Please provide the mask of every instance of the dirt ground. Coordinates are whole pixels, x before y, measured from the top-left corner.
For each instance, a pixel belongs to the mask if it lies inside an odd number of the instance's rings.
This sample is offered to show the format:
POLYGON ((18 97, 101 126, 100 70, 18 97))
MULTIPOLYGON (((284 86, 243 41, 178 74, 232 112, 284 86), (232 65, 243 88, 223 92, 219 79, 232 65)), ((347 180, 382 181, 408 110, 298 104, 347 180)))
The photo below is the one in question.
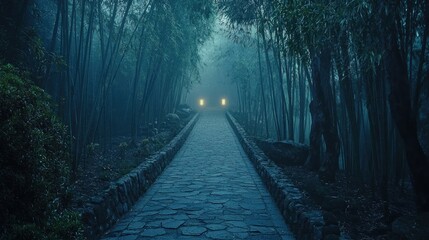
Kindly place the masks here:
POLYGON ((301 166, 281 166, 284 172, 303 193, 307 201, 320 206, 322 210, 334 214, 339 221, 340 228, 344 232, 352 239, 391 239, 392 225, 393 221, 402 216, 411 216, 415 215, 415 204, 412 189, 408 188, 390 187, 389 200, 387 204, 378 196, 377 191, 367 185, 354 183, 346 177, 343 171, 339 173, 336 183, 332 184, 327 184, 320 181, 316 172, 311 172, 301 166))
POLYGON ((186 124, 192 117, 181 120, 180 129, 171 130, 168 128, 163 128, 149 136, 141 136, 133 143, 131 137, 117 137, 113 139, 109 145, 103 147, 96 143, 90 144, 87 153, 80 166, 77 178, 73 183, 70 189, 71 197, 71 208, 76 209, 82 208, 86 202, 109 187, 111 183, 117 180, 145 161, 151 155, 159 150, 174 138, 174 137, 186 124))

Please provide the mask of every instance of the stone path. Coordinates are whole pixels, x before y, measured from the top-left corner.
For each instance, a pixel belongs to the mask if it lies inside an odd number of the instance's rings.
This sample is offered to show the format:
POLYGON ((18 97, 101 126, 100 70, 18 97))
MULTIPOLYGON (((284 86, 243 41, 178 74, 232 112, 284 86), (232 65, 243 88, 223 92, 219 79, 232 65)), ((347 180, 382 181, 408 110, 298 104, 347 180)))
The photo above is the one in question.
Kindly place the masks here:
POLYGON ((285 224, 281 215, 274 202, 245 154, 227 121, 223 112, 204 112, 201 116, 184 145, 170 164, 157 180, 127 215, 123 217, 103 239, 122 239, 126 240, 145 239, 294 239, 293 235, 285 224))

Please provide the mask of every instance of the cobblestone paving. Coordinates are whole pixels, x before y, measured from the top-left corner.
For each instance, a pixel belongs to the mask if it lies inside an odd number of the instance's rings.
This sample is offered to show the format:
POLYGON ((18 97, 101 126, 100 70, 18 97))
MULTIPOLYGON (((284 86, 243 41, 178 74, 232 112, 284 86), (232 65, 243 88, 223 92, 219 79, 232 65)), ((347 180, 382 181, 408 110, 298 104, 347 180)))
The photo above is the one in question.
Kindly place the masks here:
POLYGON ((152 186, 127 215, 123 217, 103 239, 121 239, 125 240, 148 239, 294 239, 293 235, 283 220, 274 202, 241 147, 226 119, 223 112, 219 111, 202 113, 200 118, 184 145, 170 164, 152 186))

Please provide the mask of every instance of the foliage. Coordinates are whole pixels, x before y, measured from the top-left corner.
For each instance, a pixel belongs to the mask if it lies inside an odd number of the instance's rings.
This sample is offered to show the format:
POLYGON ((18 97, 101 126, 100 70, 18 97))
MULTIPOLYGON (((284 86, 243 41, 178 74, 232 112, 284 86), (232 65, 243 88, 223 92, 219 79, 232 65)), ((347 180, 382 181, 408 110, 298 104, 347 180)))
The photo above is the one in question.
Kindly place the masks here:
POLYGON ((33 223, 25 224, 16 224, 12 225, 12 229, 6 238, 7 239, 37 240, 58 240, 68 240, 83 239, 83 230, 81 221, 80 214, 75 212, 66 210, 60 214, 56 213, 49 219, 45 226, 39 226, 33 223))
POLYGON ((68 239, 72 240, 73 239, 83 239, 83 229, 81 221, 81 217, 79 213, 72 211, 66 210, 59 214, 55 214, 49 221, 47 227, 47 231, 49 235, 48 239, 64 239, 64 240, 68 239))
POLYGON ((138 147, 138 149, 136 153, 135 154, 136 157, 146 157, 150 155, 152 153, 158 150, 164 146, 165 144, 162 140, 157 137, 153 137, 149 138, 146 138, 142 140, 138 147))
POLYGON ((100 144, 98 143, 91 142, 91 143, 87 145, 87 153, 88 157, 90 157, 94 156, 94 155, 99 148, 100 146, 100 144))
POLYGON ((142 156, 144 157, 149 155, 151 151, 150 147, 150 143, 151 143, 149 139, 143 139, 141 143, 137 154, 139 155, 137 156, 142 156))
POLYGON ((118 147, 119 149, 119 155, 122 159, 125 155, 126 151, 127 150, 129 146, 127 142, 121 142, 118 147))
MULTIPOLYGON (((416 124, 417 116, 426 111, 420 100, 425 98, 423 86, 427 85, 429 51, 429 2, 420 0, 398 1, 336 0, 283 1, 279 0, 217 0, 219 9, 231 33, 239 32, 244 28, 252 29, 257 51, 261 81, 249 81, 261 91, 251 94, 251 88, 239 87, 240 110, 248 115, 247 120, 254 125, 251 129, 261 129, 258 125, 266 127, 265 137, 270 137, 273 131, 278 139, 296 140, 294 133, 299 130, 299 141, 308 142, 303 135, 309 133, 313 159, 327 163, 336 169, 337 164, 358 182, 371 184, 380 194, 385 202, 389 202, 388 189, 391 184, 395 187, 408 181, 410 177, 418 199, 424 199, 418 203, 421 209, 429 209, 429 178, 423 173, 429 171, 428 156, 420 149, 425 146, 415 133, 421 131, 416 124), (241 105, 250 106, 245 109, 241 105), (404 167, 408 163, 409 169, 404 167)), ((320 173, 326 172, 322 166, 320 173)))
POLYGON ((69 179, 69 165, 70 161, 66 130, 56 117, 52 109, 49 96, 42 90, 28 81, 26 75, 10 65, 2 65, 0 70, 0 195, 1 231, 12 239, 38 239, 43 238, 51 234, 60 236, 56 239, 62 239, 70 231, 77 232, 79 222, 73 212, 60 213, 67 195, 66 190, 69 179), (57 226, 60 221, 70 225, 57 226))

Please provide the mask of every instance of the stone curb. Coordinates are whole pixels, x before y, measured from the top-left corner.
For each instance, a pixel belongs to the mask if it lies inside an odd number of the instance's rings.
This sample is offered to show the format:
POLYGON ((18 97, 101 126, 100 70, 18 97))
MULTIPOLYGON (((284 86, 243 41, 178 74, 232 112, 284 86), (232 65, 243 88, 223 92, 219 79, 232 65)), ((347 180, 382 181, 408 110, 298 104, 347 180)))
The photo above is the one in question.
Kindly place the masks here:
POLYGON ((226 115, 230 124, 237 136, 241 145, 254 166, 256 170, 262 179, 281 212, 284 219, 289 224, 297 239, 338 239, 340 232, 337 221, 325 218, 321 210, 315 208, 310 210, 304 206, 302 193, 284 173, 282 173, 281 169, 271 161, 246 133, 245 131, 228 111, 226 115))
POLYGON ((134 203, 143 195, 171 161, 175 155, 185 142, 191 131, 199 118, 198 112, 177 135, 165 146, 129 173, 110 185, 110 187, 98 196, 94 197, 86 204, 82 215, 82 219, 85 229, 85 235, 87 239, 96 239, 114 225, 119 218, 129 211, 134 203))

